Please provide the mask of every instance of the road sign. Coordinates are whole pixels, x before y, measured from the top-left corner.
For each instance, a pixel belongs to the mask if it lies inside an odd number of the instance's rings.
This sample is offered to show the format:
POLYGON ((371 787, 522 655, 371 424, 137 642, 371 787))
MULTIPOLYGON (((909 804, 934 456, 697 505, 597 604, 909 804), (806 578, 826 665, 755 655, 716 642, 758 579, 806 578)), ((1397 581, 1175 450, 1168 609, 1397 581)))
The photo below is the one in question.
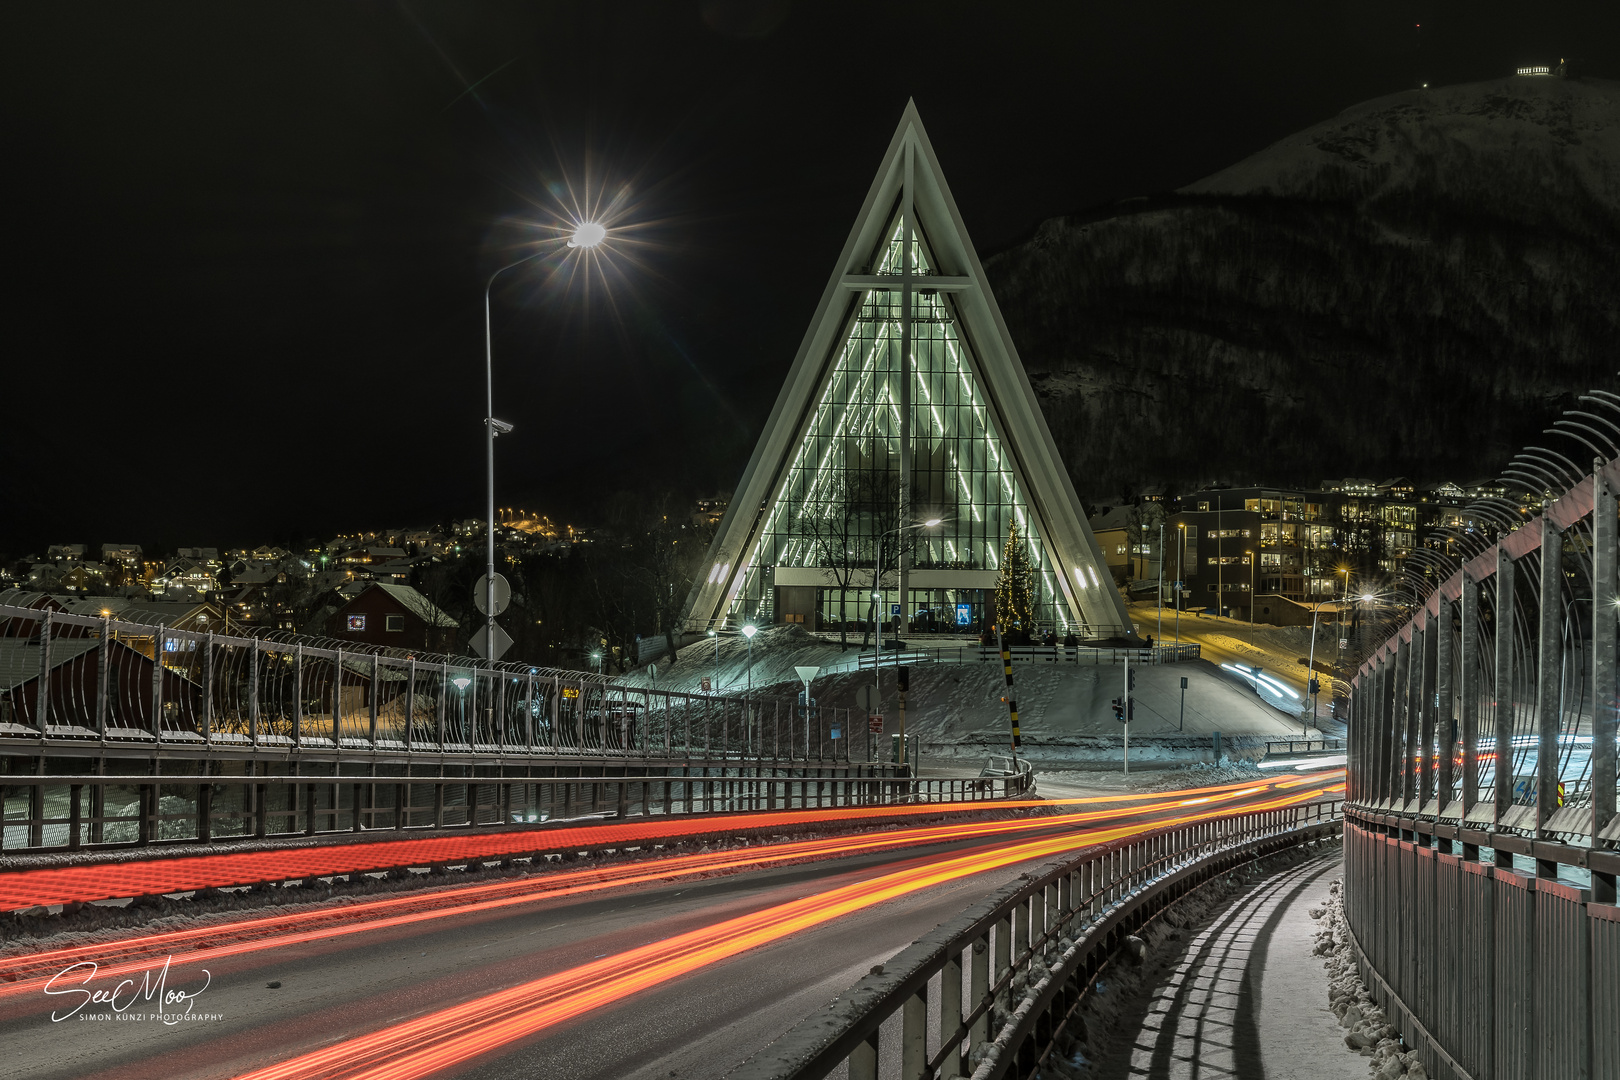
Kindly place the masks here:
POLYGON ((881 696, 876 686, 872 684, 863 684, 856 690, 856 699, 859 706, 869 714, 873 714, 881 706, 881 696))
POLYGON ((513 645, 513 639, 497 624, 486 623, 473 634, 469 643, 474 652, 491 660, 498 660, 513 645), (493 649, 488 646, 489 630, 493 627, 493 649))
POLYGON ((841 728, 836 725, 830 727, 829 732, 829 737, 832 739, 839 739, 841 736, 841 728))
POLYGON ((897 616, 901 614, 901 604, 890 604, 890 616, 897 616))
POLYGON ((711 678, 706 676, 701 679, 701 690, 704 692, 711 692, 711 678))
POLYGON ((578 687, 564 687, 562 691, 562 697, 566 699, 578 699, 580 691, 578 687))
POLYGON ((1339 640, 1338 647, 1341 651, 1347 649, 1349 646, 1349 641, 1345 638, 1340 638, 1339 640))
POLYGON ((884 716, 880 714, 869 715, 869 732, 872 734, 882 734, 884 730, 884 716))
MULTIPOLYGON (((502 574, 496 573, 494 579, 494 614, 499 615, 509 606, 511 593, 509 584, 502 574)), ((488 574, 481 576, 474 587, 474 603, 478 611, 486 616, 492 613, 487 610, 488 598, 488 574)))
POLYGON ((971 604, 965 603, 960 603, 955 605, 955 617, 956 625, 960 627, 966 627, 971 625, 972 621, 972 613, 971 604))

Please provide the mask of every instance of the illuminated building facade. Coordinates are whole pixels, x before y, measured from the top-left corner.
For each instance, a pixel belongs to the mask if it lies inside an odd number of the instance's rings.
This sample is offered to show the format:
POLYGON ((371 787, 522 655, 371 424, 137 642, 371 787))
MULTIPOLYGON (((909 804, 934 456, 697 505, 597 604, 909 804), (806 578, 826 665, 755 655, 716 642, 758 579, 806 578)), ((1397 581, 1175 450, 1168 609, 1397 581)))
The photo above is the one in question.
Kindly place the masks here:
POLYGON ((811 629, 865 628, 875 619, 921 631, 972 631, 993 620, 993 595, 1009 535, 1014 528, 1034 570, 1034 629, 1109 637, 1128 625, 1122 606, 913 105, 908 106, 775 406, 713 543, 704 572, 687 601, 687 623, 696 629, 751 621, 800 623, 811 629))

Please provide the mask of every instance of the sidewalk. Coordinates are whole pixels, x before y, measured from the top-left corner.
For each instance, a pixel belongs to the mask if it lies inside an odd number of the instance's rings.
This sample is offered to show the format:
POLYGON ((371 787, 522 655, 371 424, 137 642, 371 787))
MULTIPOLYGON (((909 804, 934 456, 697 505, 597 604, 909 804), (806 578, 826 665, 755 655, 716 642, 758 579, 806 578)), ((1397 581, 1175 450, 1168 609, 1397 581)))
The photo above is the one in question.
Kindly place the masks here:
POLYGON ((1235 1078, 1242 1080, 1367 1080, 1368 1061, 1345 1047, 1342 1029, 1329 1007, 1327 974, 1321 957, 1312 955, 1317 924, 1308 911, 1325 903, 1332 880, 1343 877, 1342 855, 1335 852, 1272 875, 1230 901, 1212 923, 1184 945, 1165 945, 1181 951, 1122 1019, 1124 1028, 1139 1020, 1141 1030, 1130 1046, 1119 1045, 1093 1074, 1103 1080, 1165 1080, 1235 1078))

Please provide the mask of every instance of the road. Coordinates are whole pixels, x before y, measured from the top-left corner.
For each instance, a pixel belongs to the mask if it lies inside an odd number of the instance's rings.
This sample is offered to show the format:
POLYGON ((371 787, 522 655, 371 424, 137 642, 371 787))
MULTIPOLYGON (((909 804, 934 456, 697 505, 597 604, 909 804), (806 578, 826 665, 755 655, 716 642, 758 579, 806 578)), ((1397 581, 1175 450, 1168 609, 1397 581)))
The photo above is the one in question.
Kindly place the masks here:
MULTIPOLYGON (((1163 793, 1116 806, 1109 821, 1073 815, 840 838, 823 842, 888 846, 824 861, 748 869, 722 876, 667 877, 580 892, 445 908, 426 918, 356 920, 341 934, 328 914, 320 932, 295 933, 283 924, 261 938, 215 926, 202 941, 148 938, 141 957, 106 940, 54 961, 90 963, 103 952, 141 970, 107 976, 84 967, 46 988, 27 979, 0 987, 0 1030, 14 1074, 41 1080, 74 1077, 106 1078, 415 1076, 631 1078, 719 1076, 857 980, 863 973, 1031 864, 1152 821, 1277 797, 1277 792, 1233 786, 1188 809, 1189 793, 1163 793), (159 976, 168 950, 167 992, 196 995, 169 1006, 206 1018, 164 1023, 138 995, 143 971, 159 976), (121 979, 134 980, 114 1003, 90 1002, 78 988, 112 990, 121 979)), ((756 861, 775 849, 763 845, 737 856, 756 861)))
MULTIPOLYGON (((1253 628, 1254 642, 1250 644, 1251 628, 1246 621, 1209 615, 1199 617, 1183 612, 1179 624, 1179 637, 1182 642, 1199 644, 1201 657, 1217 665, 1229 664, 1246 668, 1259 664, 1267 675, 1283 683, 1303 700, 1309 677, 1306 666, 1298 658, 1308 654, 1309 647, 1276 641, 1278 628, 1263 625, 1253 628)), ((1158 609, 1152 605, 1132 604, 1129 612, 1140 634, 1158 634, 1158 609)), ((1316 657, 1318 662, 1333 662, 1337 657, 1336 642, 1319 638, 1316 657)), ((1319 710, 1326 715, 1329 700, 1330 676, 1320 675, 1323 688, 1318 700, 1319 710)), ((1173 613, 1166 609, 1163 642, 1172 642, 1173 613)), ((1295 701, 1278 698, 1296 716, 1299 706, 1295 701)), ((1249 684, 1239 676, 1226 672, 1229 678, 1249 684)), ((1308 626, 1303 636, 1308 640, 1308 626)))

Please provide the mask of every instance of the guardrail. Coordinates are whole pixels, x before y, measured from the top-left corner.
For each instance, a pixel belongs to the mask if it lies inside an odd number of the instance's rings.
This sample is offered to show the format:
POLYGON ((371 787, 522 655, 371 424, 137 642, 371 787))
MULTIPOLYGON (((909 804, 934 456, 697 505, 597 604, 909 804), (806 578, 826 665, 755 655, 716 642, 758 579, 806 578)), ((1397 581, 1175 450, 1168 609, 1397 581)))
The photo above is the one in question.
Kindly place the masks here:
POLYGON ((1063 1030, 1125 939, 1194 889, 1240 864, 1276 850, 1336 834, 1342 826, 1336 801, 1230 816, 1092 847, 1074 858, 1037 869, 879 966, 827 1009, 807 1019, 731 1075, 738 1080, 817 1080, 847 1066, 848 1080, 877 1080, 880 1068, 906 1079, 971 1077, 975 1080, 1030 1076, 1045 1065, 1063 1030), (880 1053, 880 1031, 899 1013, 900 1054, 880 1053))
POLYGON ((1268 740, 1265 744, 1267 757, 1276 754, 1297 754, 1345 749, 1345 740, 1338 738, 1321 737, 1313 738, 1306 737, 1280 740, 1268 740))
MULTIPOLYGON (((1364 978, 1432 1076, 1454 1078, 1620 1077, 1620 911, 1617 792, 1617 602, 1620 457, 1568 457, 1532 447, 1504 472, 1502 484, 1521 488, 1541 513, 1528 521, 1525 503, 1486 498, 1459 511, 1461 528, 1446 528, 1410 553, 1399 607, 1369 593, 1365 602, 1393 608, 1395 632, 1366 656, 1350 686, 1346 909, 1364 978)), ((1591 424, 1565 418, 1554 429, 1601 455, 1591 424)), ((1620 416, 1620 396, 1598 391, 1581 399, 1620 416)), ((1611 418, 1580 411, 1576 415, 1620 431, 1611 418)))
POLYGON ((1020 761, 1018 771, 975 778, 919 778, 889 764, 784 766, 740 761, 733 765, 639 768, 631 764, 613 771, 554 767, 537 776, 532 768, 517 774, 458 775, 439 768, 412 775, 170 775, 9 775, 0 777, 0 850, 32 852, 149 844, 305 836, 339 832, 395 831, 527 823, 598 816, 618 818, 921 803, 992 801, 1026 796, 1034 789, 1030 764, 1020 761))
MULTIPOLYGON (((1122 665, 1127 659, 1134 664, 1159 664, 1196 660, 1200 658, 1200 645, 1192 642, 1178 645, 1156 645, 1149 647, 1112 647, 1106 648, 1051 646, 1022 646, 1009 648, 1014 664, 1072 664, 1080 666, 1122 665)), ((944 663, 955 664, 1001 663, 1000 651, 994 646, 971 645, 952 648, 930 649, 884 650, 880 661, 875 654, 867 653, 822 669, 823 674, 872 669, 879 663, 884 667, 902 664, 944 663)))
POLYGON ((33 753, 77 754, 96 746, 181 755, 340 756, 346 753, 556 757, 586 755, 616 758, 724 758, 733 754, 777 761, 844 761, 872 755, 864 715, 856 725, 848 709, 823 707, 806 714, 790 699, 686 693, 630 686, 589 673, 282 635, 247 637, 174 629, 161 625, 0 605, 0 742, 27 741, 33 753))
POLYGON ((1444 1080, 1537 1080, 1544 1077, 1620 1077, 1620 906, 1596 902, 1583 881, 1620 872, 1620 853, 1535 841, 1518 834, 1474 829, 1350 808, 1345 815, 1346 914, 1359 971, 1372 996, 1422 1061, 1429 1076, 1444 1080))

